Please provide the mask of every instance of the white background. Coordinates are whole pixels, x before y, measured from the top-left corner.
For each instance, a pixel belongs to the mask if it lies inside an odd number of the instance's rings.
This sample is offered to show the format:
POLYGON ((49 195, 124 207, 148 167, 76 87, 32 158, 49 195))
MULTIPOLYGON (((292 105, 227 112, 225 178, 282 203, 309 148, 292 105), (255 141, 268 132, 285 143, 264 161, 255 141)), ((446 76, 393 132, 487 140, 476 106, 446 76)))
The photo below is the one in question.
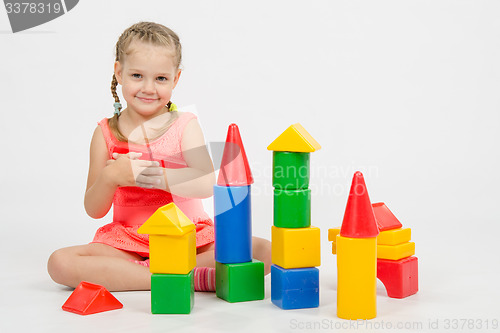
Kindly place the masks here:
POLYGON ((371 323, 422 323, 422 332, 434 327, 446 331, 446 320, 474 319, 473 329, 499 318, 498 260, 500 160, 500 1, 129 1, 82 1, 64 16, 24 32, 12 34, 5 9, 0 8, 0 137, 1 141, 0 206, 1 211, 0 332, 113 331, 232 331, 239 329, 286 331, 310 327, 330 332, 344 322, 336 318, 336 262, 327 239, 327 229, 341 224, 353 171, 363 171, 372 202, 384 201, 411 233, 420 265, 420 292, 402 301, 387 298, 383 285, 378 284, 378 317, 371 323), (86 216, 83 206, 90 138, 98 120, 112 115, 111 81, 116 39, 127 26, 145 19, 165 24, 178 33, 183 45, 183 73, 172 100, 181 107, 196 108, 207 142, 224 141, 229 123, 238 123, 255 179, 253 187, 253 235, 270 239, 272 220, 271 153, 265 148, 292 123, 300 122, 323 147, 311 155, 312 223, 322 229, 321 306, 317 309, 282 311, 270 303, 268 277, 265 301, 230 305, 211 294, 196 293, 196 307, 190 316, 153 316, 149 314, 149 292, 114 293, 125 304, 122 310, 85 317, 63 312, 60 308, 71 291, 53 283, 46 272, 46 260, 56 248, 90 242, 97 227, 111 221, 109 216, 97 222, 86 216))

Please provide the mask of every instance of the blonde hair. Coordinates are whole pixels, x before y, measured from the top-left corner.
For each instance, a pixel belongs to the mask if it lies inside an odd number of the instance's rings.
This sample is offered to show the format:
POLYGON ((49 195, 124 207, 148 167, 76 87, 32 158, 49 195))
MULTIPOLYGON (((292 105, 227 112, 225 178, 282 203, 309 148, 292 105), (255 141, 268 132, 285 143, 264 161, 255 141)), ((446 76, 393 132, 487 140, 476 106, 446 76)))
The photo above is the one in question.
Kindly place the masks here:
MULTIPOLYGON (((116 44, 115 52, 116 56, 115 61, 123 62, 127 54, 129 54, 129 47, 133 41, 140 41, 150 43, 157 46, 163 46, 172 50, 175 68, 179 69, 182 58, 182 50, 179 38, 175 32, 168 28, 160 24, 151 22, 140 22, 131 26, 124 31, 119 38, 116 44)), ((118 127, 118 123, 119 113, 115 113, 113 117, 108 120, 110 129, 116 138, 120 141, 129 141, 121 132, 118 127)), ((115 74, 113 74, 111 85, 111 91, 116 104, 120 102, 116 89, 118 83, 115 74)), ((176 112, 171 111, 173 116, 165 126, 168 127, 177 116, 176 112)), ((170 110, 171 102, 169 102, 166 107, 170 110)), ((119 111, 122 111, 120 106, 119 111)))

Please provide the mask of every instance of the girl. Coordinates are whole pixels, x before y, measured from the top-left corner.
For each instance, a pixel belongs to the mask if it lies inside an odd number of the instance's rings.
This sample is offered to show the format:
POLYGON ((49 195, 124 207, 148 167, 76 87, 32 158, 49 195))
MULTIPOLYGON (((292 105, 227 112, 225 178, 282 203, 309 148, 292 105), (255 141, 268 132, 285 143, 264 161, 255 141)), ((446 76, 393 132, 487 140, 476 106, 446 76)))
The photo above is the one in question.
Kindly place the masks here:
MULTIPOLYGON (((90 161, 84 205, 89 216, 96 219, 104 217, 113 205, 113 222, 98 229, 92 243, 60 249, 52 254, 48 262, 48 272, 55 282, 74 288, 83 280, 102 285, 111 291, 150 290, 149 253, 148 235, 138 235, 137 230, 156 209, 173 201, 196 225, 197 266, 195 273, 195 290, 215 290, 214 231, 213 222, 204 211, 200 199, 211 197, 215 180, 213 164, 205 146, 202 132, 195 115, 188 113, 179 113, 171 100, 172 92, 180 78, 181 46, 178 36, 171 30, 162 25, 148 22, 141 22, 125 30, 116 44, 116 58, 111 88, 115 103, 115 115, 111 118, 100 121, 93 135, 90 148, 90 161), (123 111, 116 90, 117 84, 122 85, 122 94, 128 105, 123 111)), ((253 237, 253 256, 265 263, 266 275, 270 270, 270 241, 253 237)))

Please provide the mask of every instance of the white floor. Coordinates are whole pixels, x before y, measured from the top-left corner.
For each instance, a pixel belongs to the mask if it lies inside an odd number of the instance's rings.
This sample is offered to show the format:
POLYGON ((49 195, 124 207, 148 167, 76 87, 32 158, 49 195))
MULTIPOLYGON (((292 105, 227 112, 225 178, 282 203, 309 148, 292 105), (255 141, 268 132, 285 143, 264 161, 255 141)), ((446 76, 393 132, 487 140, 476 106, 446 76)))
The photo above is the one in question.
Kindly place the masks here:
MULTIPOLYGON (((86 316, 81 316, 64 311, 60 308, 71 293, 70 289, 53 284, 46 272, 45 263, 51 249, 42 245, 38 249, 24 248, 11 251, 12 255, 6 256, 1 274, 0 321, 0 332, 122 332, 162 332, 166 331, 185 332, 208 332, 259 331, 263 332, 361 330, 375 331, 401 327, 406 331, 472 331, 498 331, 500 315, 500 294, 498 286, 498 250, 494 233, 484 234, 461 230, 451 231, 444 227, 426 235, 425 230, 414 231, 420 274, 420 291, 415 295, 401 300, 388 298, 382 284, 378 281, 378 315, 376 319, 366 322, 350 322, 336 318, 336 258, 329 253, 326 230, 322 230, 323 249, 320 282, 320 308, 283 311, 270 302, 270 276, 266 276, 266 298, 262 301, 231 304, 217 298, 214 293, 195 293, 195 308, 190 315, 150 315, 150 292, 121 292, 113 294, 124 304, 123 309, 86 316)), ((3 246, 7 247, 8 239, 5 232, 2 236, 3 246)), ((477 229, 481 229, 481 223, 476 223, 477 229)))

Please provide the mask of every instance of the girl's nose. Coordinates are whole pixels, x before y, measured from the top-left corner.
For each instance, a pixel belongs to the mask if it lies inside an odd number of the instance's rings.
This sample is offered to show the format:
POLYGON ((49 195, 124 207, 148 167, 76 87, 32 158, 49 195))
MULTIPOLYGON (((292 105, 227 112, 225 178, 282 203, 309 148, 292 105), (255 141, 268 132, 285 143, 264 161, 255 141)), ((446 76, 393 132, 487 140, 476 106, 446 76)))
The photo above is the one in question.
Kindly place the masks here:
POLYGON ((153 82, 150 80, 144 80, 143 82, 142 91, 145 93, 153 93, 155 89, 154 88, 154 82, 153 82))

